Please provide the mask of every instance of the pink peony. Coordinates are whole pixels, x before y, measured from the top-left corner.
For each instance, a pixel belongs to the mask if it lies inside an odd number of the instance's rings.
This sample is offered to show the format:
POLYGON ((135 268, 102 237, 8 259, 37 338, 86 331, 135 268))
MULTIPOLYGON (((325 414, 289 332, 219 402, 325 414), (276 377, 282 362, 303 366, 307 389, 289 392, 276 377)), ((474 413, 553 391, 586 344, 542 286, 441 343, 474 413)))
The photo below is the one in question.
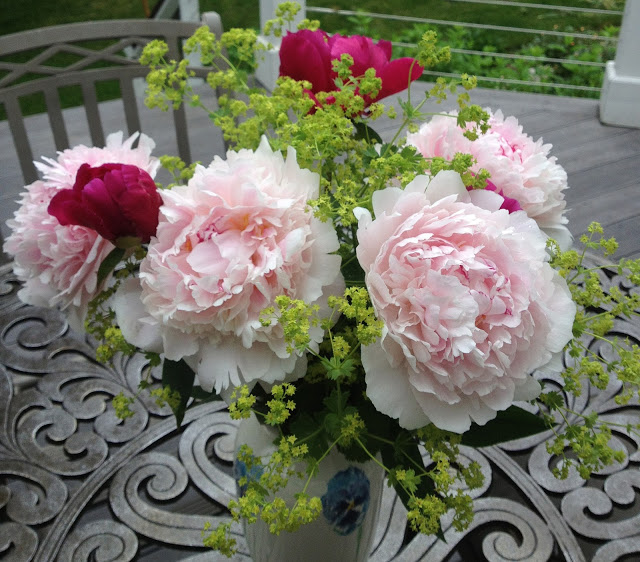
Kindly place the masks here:
POLYGON ((97 167, 110 162, 134 165, 144 170, 154 178, 160 165, 160 161, 150 155, 156 144, 151 138, 144 134, 135 133, 123 141, 123 135, 121 131, 108 135, 105 148, 79 145, 58 153, 57 159, 42 157, 43 163, 35 161, 35 165, 42 174, 44 179, 49 186, 64 189, 72 188, 75 182, 78 170, 82 164, 87 164, 92 167, 97 167), (139 141, 136 149, 132 148, 134 143, 139 136, 139 141))
POLYGON ((530 373, 549 362, 571 338, 575 306, 564 280, 548 265, 544 234, 524 212, 501 210, 502 197, 488 190, 467 192, 457 172, 440 172, 433 180, 421 175, 404 189, 388 188, 373 194, 374 221, 367 210, 356 209, 359 221, 357 254, 376 313, 385 325, 380 342, 362 348, 362 361, 366 373, 367 393, 378 410, 396 419, 404 428, 415 429, 431 422, 443 429, 459 432, 469 429, 471 420, 483 425, 517 400, 534 398, 540 387, 530 373))
POLYGON ((138 135, 134 135, 123 142, 122 132, 108 135, 106 148, 90 148, 81 145, 59 153, 57 160, 44 159, 48 164, 35 163, 44 176, 44 181, 37 181, 26 187, 26 191, 22 194, 21 205, 14 217, 7 222, 12 232, 5 242, 4 251, 14 257, 14 272, 24 284, 18 295, 25 303, 39 306, 58 307, 65 310, 72 326, 82 331, 88 303, 97 292, 97 271, 102 261, 113 248, 112 244, 100 236, 93 230, 80 226, 62 226, 55 217, 48 214, 47 209, 54 195, 61 190, 72 188, 79 168, 84 162, 95 167, 111 161, 137 165, 154 175, 160 162, 150 156, 154 143, 148 136, 141 135, 138 147, 133 150, 132 145, 138 135))
MULTIPOLYGON (((330 285, 341 281, 339 256, 330 254, 338 249, 338 240, 332 225, 315 219, 307 207, 307 200, 318 196, 319 176, 298 166, 293 148, 289 150, 286 160, 264 140, 255 152, 246 149, 228 153, 226 161, 217 157, 208 168, 199 167, 187 186, 179 186, 164 192, 157 233, 141 266, 141 294, 147 317, 126 306, 127 294, 120 294, 117 300, 118 321, 129 341, 138 344, 140 334, 148 346, 157 344, 147 328, 154 325, 159 330, 166 358, 176 360, 183 358, 193 367, 203 388, 220 392, 244 383, 259 381, 269 383, 304 374, 306 358, 287 352, 281 325, 263 326, 259 319, 262 310, 274 303, 275 297, 282 294, 311 303, 319 303, 330 285), (131 314, 141 317, 132 323, 131 314)), ((321 341, 322 333, 319 328, 312 333, 316 342, 321 341)))
POLYGON ((92 167, 85 163, 79 168, 73 188, 61 190, 53 196, 48 208, 49 214, 55 216, 62 225, 78 225, 93 229, 106 239, 114 243, 121 237, 135 237, 140 239, 142 243, 147 243, 155 233, 158 222, 158 211, 162 201, 154 181, 146 171, 135 166, 117 163, 109 163, 96 167, 92 167))
POLYGON ((537 142, 524 133, 515 116, 504 118, 501 110, 493 114, 487 109, 491 115, 489 122, 490 128, 486 134, 481 134, 477 140, 471 141, 463 136, 463 129, 457 126, 454 111, 450 113, 453 117, 437 116, 422 126, 418 132, 407 136, 408 143, 416 147, 421 154, 428 158, 439 156, 449 160, 457 153, 465 153, 473 155, 477 162, 472 168, 473 172, 484 167, 491 175, 491 181, 501 194, 516 201, 547 235, 554 238, 566 249, 571 245, 571 236, 565 225, 568 221, 564 215, 566 204, 563 191, 568 188, 566 171, 549 154, 552 145, 544 144, 541 138, 537 142))
POLYGON ((280 76, 287 76, 299 81, 306 80, 312 84, 311 94, 338 90, 335 84, 337 75, 332 68, 332 61, 341 59, 342 54, 348 54, 355 60, 351 70, 354 77, 361 77, 368 68, 375 68, 376 76, 382 80, 381 90, 375 98, 364 96, 366 106, 373 102, 407 89, 410 82, 419 78, 424 69, 412 58, 405 57, 391 61, 392 43, 383 39, 374 44, 372 39, 362 36, 344 36, 337 34, 330 36, 323 31, 300 30, 294 33, 288 32, 282 41, 280 49, 280 76))

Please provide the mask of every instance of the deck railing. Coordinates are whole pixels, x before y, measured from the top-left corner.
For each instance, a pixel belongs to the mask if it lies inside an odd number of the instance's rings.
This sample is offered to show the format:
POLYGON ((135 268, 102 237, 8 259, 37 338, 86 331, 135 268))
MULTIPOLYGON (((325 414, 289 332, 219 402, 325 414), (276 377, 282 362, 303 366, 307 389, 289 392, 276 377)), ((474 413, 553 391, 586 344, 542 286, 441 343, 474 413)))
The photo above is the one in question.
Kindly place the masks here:
MULTIPOLYGON (((531 63, 531 79, 509 78, 477 75, 480 85, 491 83, 509 84, 518 87, 534 87, 548 93, 554 93, 561 89, 571 95, 580 92, 589 92, 600 95, 603 119, 607 123, 640 127, 640 32, 640 0, 627 0, 624 12, 609 9, 568 6, 559 4, 553 5, 505 0, 450 0, 450 2, 485 4, 507 7, 554 11, 561 15, 569 13, 622 16, 620 38, 610 36, 553 29, 538 29, 469 22, 444 20, 311 6, 302 1, 303 9, 299 18, 330 14, 343 16, 347 18, 355 16, 444 27, 491 30, 497 33, 518 33, 541 37, 573 38, 617 47, 618 54, 615 62, 596 61, 571 58, 502 52, 487 52, 473 49, 451 48, 451 54, 498 59, 507 59, 531 63), (543 64, 571 65, 601 69, 603 79, 603 86, 579 84, 570 84, 541 80, 536 73, 536 65, 543 64), (619 61, 622 52, 625 58, 619 61)), ((261 80, 268 86, 274 85, 278 70, 277 54, 273 53, 261 70, 261 80)), ((271 17, 279 0, 260 0, 261 18, 262 23, 271 17)), ((460 73, 425 70, 427 76, 459 77, 460 73)), ((410 43, 394 42, 394 46, 403 47, 415 46, 410 43)))
MULTIPOLYGON (((464 29, 487 30, 497 34, 514 33, 534 37, 548 37, 578 39, 589 42, 613 45, 617 44, 617 37, 589 33, 497 25, 485 23, 446 20, 370 12, 336 9, 307 5, 306 10, 310 17, 316 14, 325 15, 329 14, 342 16, 346 18, 355 16, 366 18, 434 26, 443 30, 454 27, 464 29)), ((537 78, 536 67, 540 64, 551 63, 600 68, 603 76, 606 62, 589 61, 572 58, 537 56, 523 54, 465 49, 451 47, 452 58, 458 55, 467 55, 487 60, 499 58, 532 63, 529 69, 533 79, 506 78, 476 74, 479 82, 497 83, 513 85, 521 87, 534 87, 545 90, 550 93, 557 89, 598 93, 602 89, 598 86, 593 86, 545 81, 537 78)), ((609 15, 622 15, 622 11, 591 8, 582 8, 558 5, 549 5, 502 0, 449 0, 453 2, 494 5, 515 8, 523 8, 538 10, 545 10, 548 14, 553 12, 609 15)), ((425 70, 424 75, 431 76, 460 77, 461 73, 425 70)), ((416 47, 415 43, 393 41, 395 47, 416 47)))

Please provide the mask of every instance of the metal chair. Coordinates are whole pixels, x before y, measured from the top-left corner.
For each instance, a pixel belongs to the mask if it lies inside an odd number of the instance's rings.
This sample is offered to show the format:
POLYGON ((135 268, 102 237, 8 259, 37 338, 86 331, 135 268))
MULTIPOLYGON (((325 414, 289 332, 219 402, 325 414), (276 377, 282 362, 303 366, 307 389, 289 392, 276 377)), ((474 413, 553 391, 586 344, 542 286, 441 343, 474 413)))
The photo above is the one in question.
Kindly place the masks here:
MULTIPOLYGON (((51 131, 58 151, 69 147, 69 136, 60 102, 59 87, 80 86, 92 145, 103 146, 105 135, 98 107, 97 83, 112 80, 118 80, 129 135, 142 130, 133 80, 146 76, 148 69, 126 55, 127 49, 137 48, 156 38, 164 39, 169 47, 169 58, 181 59, 181 39, 188 37, 202 24, 198 22, 185 22, 173 20, 113 20, 76 23, 26 31, 0 37, 0 103, 4 106, 25 183, 31 183, 38 178, 32 161, 34 155, 20 105, 19 98, 37 93, 43 93, 51 131), (47 61, 59 53, 69 53, 75 56, 76 61, 65 67, 48 65, 47 61), (24 57, 32 56, 25 62, 6 62, 6 56, 20 54, 24 57), (97 49, 90 46, 99 42, 97 49)), ((172 111, 179 156, 186 161, 190 161, 190 150, 186 128, 185 108, 172 111)), ((216 13, 207 13, 204 19, 216 35, 223 33, 220 18, 216 13)), ((195 69, 197 76, 205 76, 207 71, 201 68, 195 69)))
MULTIPOLYGON (((18 207, 17 201, 24 185, 39 179, 33 157, 49 156, 77 144, 104 146, 106 134, 120 130, 128 131, 129 136, 137 131, 145 132, 157 141, 156 154, 177 154, 186 162, 192 162, 188 126, 188 113, 184 106, 170 112, 170 117, 157 110, 142 109, 142 81, 149 70, 136 60, 142 46, 156 38, 165 40, 169 48, 168 58, 179 60, 182 56, 182 41, 204 23, 219 37, 223 30, 219 14, 207 11, 202 18, 202 23, 171 20, 118 20, 86 22, 55 26, 0 36, 0 108, 4 108, 7 121, 0 121, 0 264, 8 259, 1 251, 4 236, 8 233, 5 223, 18 207), (45 114, 24 116, 20 99, 34 94, 44 97, 45 114), (119 85, 121 101, 98 102, 97 85, 111 80, 119 85), (81 107, 62 109, 60 88, 73 87, 81 93, 81 107), (66 66, 53 66, 51 59, 63 53, 76 60, 66 66)), ((207 143, 195 142, 201 160, 226 150, 221 133, 216 141, 215 133, 207 132, 207 143)), ((193 70, 198 77, 205 77, 208 72, 205 68, 194 66, 193 70)), ((201 122, 200 114, 194 117, 192 109, 190 124, 201 122)), ((217 93, 207 88, 207 93, 216 104, 217 93)))

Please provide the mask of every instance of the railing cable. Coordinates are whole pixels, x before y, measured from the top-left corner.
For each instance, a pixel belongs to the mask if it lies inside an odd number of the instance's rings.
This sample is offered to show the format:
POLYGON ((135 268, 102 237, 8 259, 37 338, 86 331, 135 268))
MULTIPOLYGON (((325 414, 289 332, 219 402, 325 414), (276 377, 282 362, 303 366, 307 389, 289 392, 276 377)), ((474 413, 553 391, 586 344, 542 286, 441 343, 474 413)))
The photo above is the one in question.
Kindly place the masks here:
MULTIPOLYGON (((489 82, 514 84, 547 88, 549 87, 553 87, 572 90, 577 90, 595 92, 600 92, 601 88, 590 86, 586 86, 548 82, 529 81, 516 79, 501 78, 497 78, 481 76, 476 76, 477 80, 489 82)), ((460 78, 462 74, 455 73, 432 71, 424 70, 423 75, 439 77, 460 78)))
MULTIPOLYGON (((602 67, 606 67, 606 63, 602 62, 587 61, 539 56, 515 54, 473 50, 454 48, 450 48, 450 53, 464 54, 488 57, 502 58, 533 61, 534 62, 545 62, 563 64, 572 64, 584 66, 602 67)), ((409 48, 416 48, 418 44, 411 43, 391 41, 393 46, 409 48)))
POLYGON ((622 11, 616 10, 593 8, 576 7, 572 6, 543 4, 519 2, 507 0, 449 0, 449 1, 469 3, 475 3, 516 7, 540 9, 581 13, 598 14, 623 15, 622 11))

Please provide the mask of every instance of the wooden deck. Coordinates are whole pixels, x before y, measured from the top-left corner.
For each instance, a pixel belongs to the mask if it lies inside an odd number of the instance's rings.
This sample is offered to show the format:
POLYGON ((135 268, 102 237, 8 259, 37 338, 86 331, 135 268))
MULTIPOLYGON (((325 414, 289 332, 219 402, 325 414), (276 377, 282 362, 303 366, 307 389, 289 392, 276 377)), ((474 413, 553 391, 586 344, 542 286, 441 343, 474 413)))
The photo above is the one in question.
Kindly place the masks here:
MULTIPOLYGON (((607 235, 616 237, 620 245, 619 257, 640 257, 640 130, 603 125, 598 121, 598 100, 478 89, 472 92, 472 101, 485 107, 502 110, 504 114, 516 116, 528 134, 553 145, 552 153, 567 171, 570 189, 566 193, 569 227, 574 236, 579 236, 593 219, 603 223, 607 235)), ((6 122, 0 122, 0 220, 5 237, 8 232, 5 222, 17 208, 16 199, 24 186, 6 122)), ((221 136, 199 110, 189 110, 189 127, 193 159, 207 162, 222 151, 221 136)), ((159 111, 142 110, 142 127, 157 143, 155 154, 175 153, 175 146, 165 131, 169 131, 169 116, 159 111)), ((45 114, 28 118, 28 128, 34 140, 34 155, 56 156, 52 138, 44 132, 48 127, 45 114)), ((74 144, 90 143, 81 108, 66 110, 65 116, 72 129, 70 141, 74 144)), ((114 131, 125 128, 121 101, 105 102, 101 108, 105 129, 114 131)), ((391 122, 376 125, 383 136, 391 133, 391 122)), ((414 99, 419 99, 427 85, 414 86, 414 99)), ((430 105, 427 110, 440 111, 454 106, 446 103, 442 106, 430 105)))
MULTIPOLYGON (((168 560, 217 561, 224 558, 202 548, 201 530, 206 522, 223 513, 221 507, 235 492, 235 483, 230 474, 230 446, 236 434, 220 403, 209 402, 188 411, 182 432, 176 432, 174 419, 151 400, 142 397, 136 418, 121 426, 113 423, 100 401, 122 390, 127 392, 140 381, 145 362, 134 360, 120 363, 114 368, 97 368, 94 350, 81 335, 66 330, 61 313, 19 304, 10 265, 0 266, 0 334, 0 381, 5 419, 0 426, 0 460, 10 460, 6 485, 13 497, 40 497, 41 502, 7 510, 17 558, 38 561, 88 559, 100 548, 110 555, 142 561, 168 560), (25 374, 37 384, 15 392, 25 374), (79 444, 87 443, 89 454, 77 454, 79 444), (120 539, 107 544, 103 537, 120 539)), ((603 499, 603 477, 614 489, 631 489, 638 456, 630 457, 612 473, 609 469, 587 483, 573 479, 559 487, 549 472, 550 459, 538 435, 513 445, 478 449, 470 459, 480 461, 488 487, 474 501, 478 522, 467 535, 446 528, 447 543, 410 533, 406 526, 406 513, 391 488, 385 488, 372 562, 426 560, 458 562, 488 558, 582 562, 634 556, 638 549, 637 524, 624 504, 603 499), (592 505, 600 506, 595 515, 589 510, 592 505)), ((577 236, 592 219, 599 219, 621 243, 621 255, 640 257, 637 222, 640 211, 640 130, 606 127, 597 122, 597 101, 481 90, 475 92, 474 102, 517 116, 528 133, 554 145, 553 153, 568 171, 571 188, 567 193, 571 231, 577 236)), ((14 211, 23 183, 5 123, 0 123, 0 219, 4 222, 14 211)), ((189 114, 193 158, 208 161, 223 149, 220 136, 200 113, 189 114)), ((142 128, 157 141, 157 154, 174 152, 165 115, 157 112, 143 114, 142 128)), ((620 412, 612 400, 594 393, 591 405, 615 423, 626 424, 637 410, 620 412)), ((45 135, 46 115, 28 120, 35 139, 34 153, 55 156, 52 140, 45 135)), ((119 130, 124 124, 120 102, 108 102, 101 107, 106 129, 119 130)), ((74 128, 71 143, 88 143, 88 132, 80 127, 82 109, 71 109, 64 116, 74 128)), ((637 344, 640 330, 634 321, 616 319, 616 334, 637 344)), ((233 560, 249 562, 244 540, 240 539, 240 554, 233 560)), ((383 136, 392 135, 391 122, 378 127, 383 136)), ((583 411, 592 411, 588 393, 583 411)))

